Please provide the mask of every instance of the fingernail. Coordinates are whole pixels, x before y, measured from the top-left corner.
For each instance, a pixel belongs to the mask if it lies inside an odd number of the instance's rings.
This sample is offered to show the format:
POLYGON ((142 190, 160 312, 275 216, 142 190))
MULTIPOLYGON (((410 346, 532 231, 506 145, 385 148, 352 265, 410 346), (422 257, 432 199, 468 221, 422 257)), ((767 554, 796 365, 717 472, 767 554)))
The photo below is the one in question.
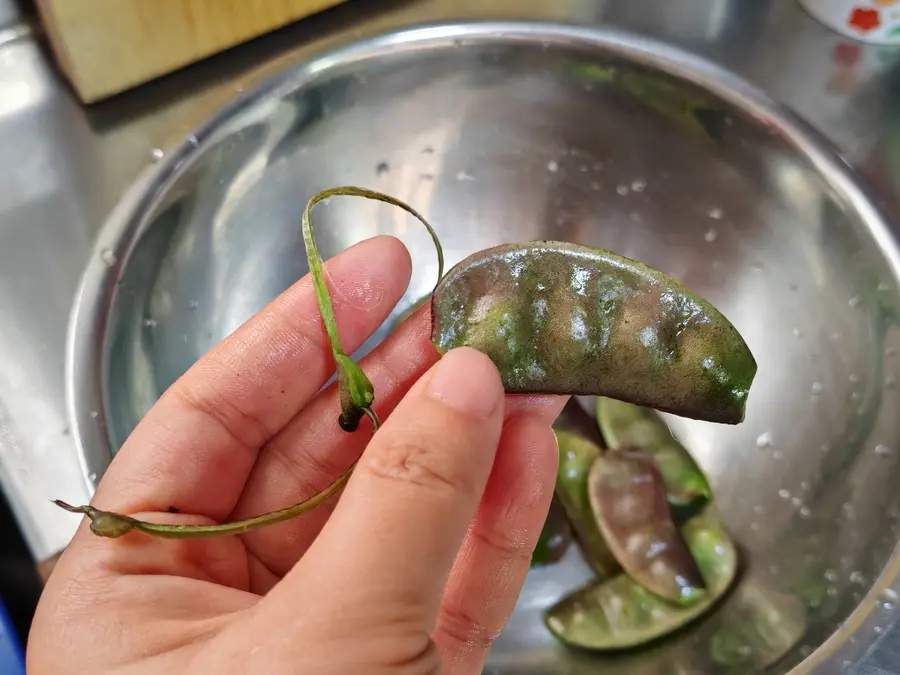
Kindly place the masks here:
POLYGON ((441 358, 431 375, 427 388, 428 395, 462 412, 479 417, 486 418, 496 410, 502 400, 503 392, 499 374, 496 368, 487 356, 471 348, 458 348, 450 351, 441 358))

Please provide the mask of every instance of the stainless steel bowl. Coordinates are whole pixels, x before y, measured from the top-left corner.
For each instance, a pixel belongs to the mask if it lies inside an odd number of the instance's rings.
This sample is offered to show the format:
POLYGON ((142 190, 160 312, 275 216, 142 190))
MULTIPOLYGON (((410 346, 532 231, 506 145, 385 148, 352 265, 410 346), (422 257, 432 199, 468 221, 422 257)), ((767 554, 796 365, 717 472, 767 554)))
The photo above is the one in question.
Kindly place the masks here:
MULTIPOLYGON (((841 672, 844 662, 858 658, 896 616, 900 466, 900 334, 896 321, 900 253, 891 232, 856 177, 817 133, 757 90, 715 66, 664 45, 617 32, 544 24, 478 23, 413 28, 356 43, 292 66, 235 101, 152 167, 123 199, 102 232, 71 318, 68 398, 85 475, 92 489, 122 441, 163 390, 201 354, 307 271, 298 222, 307 198, 324 187, 351 183, 388 191, 423 211, 440 233, 449 265, 481 247, 536 238, 565 239, 609 248, 659 267, 708 297, 738 326, 758 358, 759 370, 745 423, 734 427, 670 419, 708 474, 729 527, 747 555, 741 587, 710 619, 649 649, 615 657, 577 654, 556 645, 540 621, 540 610, 588 575, 575 554, 557 566, 533 571, 508 628, 495 644, 488 673, 686 672, 789 671, 841 672), (716 664, 716 631, 739 619, 748 606, 762 608, 778 632, 800 622, 803 635, 784 655, 737 641, 732 666, 716 664), (609 65, 635 78, 625 87, 605 81, 609 65), (676 113, 689 103, 706 111, 691 119, 676 113)), ((316 210, 318 238, 325 257, 378 232, 399 235, 413 253, 414 278, 394 317, 431 288, 436 272, 430 240, 399 211, 363 200, 342 199, 316 210)), ((386 335, 387 324, 360 351, 364 354, 386 335)))

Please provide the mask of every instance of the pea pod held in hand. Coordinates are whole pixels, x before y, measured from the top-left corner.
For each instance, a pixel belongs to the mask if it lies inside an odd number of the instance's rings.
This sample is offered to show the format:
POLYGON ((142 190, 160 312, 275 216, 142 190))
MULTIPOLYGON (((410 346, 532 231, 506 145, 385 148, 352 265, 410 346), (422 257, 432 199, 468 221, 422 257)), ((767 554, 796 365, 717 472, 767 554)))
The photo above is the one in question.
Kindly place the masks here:
POLYGON ((603 536, 619 563, 630 576, 647 589, 668 600, 684 605, 695 604, 705 593, 705 584, 702 574, 672 519, 667 498, 666 487, 653 459, 635 452, 608 451, 595 460, 588 474, 588 490, 591 509, 603 536))
MULTIPOLYGON (((343 351, 310 222, 310 211, 315 204, 330 197, 348 195, 381 201, 401 208, 417 218, 429 230, 438 254, 438 282, 432 295, 432 341, 441 354, 456 346, 470 345, 488 355, 499 369, 507 392, 604 395, 703 420, 734 424, 743 420, 746 399, 757 368, 753 356, 733 326, 707 301, 694 295, 671 278, 640 263, 608 252, 566 242, 542 242, 506 245, 476 253, 443 275, 443 255, 439 239, 429 223, 414 208, 391 196, 363 188, 348 186, 326 189, 310 198, 302 217, 303 236, 317 300, 336 365, 340 397, 339 427, 353 433, 367 416, 376 430, 380 423, 373 409, 375 391, 365 372, 343 351)), ((189 538, 241 533, 293 518, 323 503, 348 481, 353 465, 330 486, 313 497, 283 509, 243 521, 213 525, 163 525, 144 522, 123 515, 55 502, 64 509, 89 516, 95 534, 114 538, 133 530, 164 537, 189 538)))
POLYGON ((711 499, 712 495, 708 481, 687 450, 674 437, 660 415, 651 409, 604 397, 596 397, 596 415, 598 425, 606 443, 613 449, 632 447, 652 456, 661 473, 667 487, 669 501, 675 505, 686 505, 699 498, 711 499))
POLYGON ((585 587, 564 598, 546 611, 544 616, 545 624, 557 639, 569 646, 598 651, 622 650, 645 644, 678 630, 706 613, 730 588, 737 574, 738 556, 735 546, 719 521, 713 508, 709 505, 705 510, 687 522, 683 529, 683 535, 706 583, 707 592, 701 600, 687 607, 666 601, 648 590, 626 574, 585 587))
POLYGON ((547 241, 504 245, 475 253, 453 267, 435 289, 432 301, 432 340, 440 352, 467 345, 486 353, 499 368, 507 392, 607 396, 691 418, 734 425, 744 420, 747 397, 758 365, 736 328, 709 302, 693 294, 675 280, 639 262, 609 252, 571 243, 547 241))

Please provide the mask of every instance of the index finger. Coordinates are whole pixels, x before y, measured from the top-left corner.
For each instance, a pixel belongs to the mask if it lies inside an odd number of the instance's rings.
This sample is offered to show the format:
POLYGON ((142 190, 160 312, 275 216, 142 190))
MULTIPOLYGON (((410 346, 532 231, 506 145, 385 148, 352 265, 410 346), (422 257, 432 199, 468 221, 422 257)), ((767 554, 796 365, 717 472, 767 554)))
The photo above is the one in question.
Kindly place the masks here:
MULTIPOLYGON (((261 446, 293 417, 334 373, 334 363, 309 274, 305 276, 207 353, 164 393, 120 448, 98 487, 95 504, 99 508, 127 513, 164 511, 174 507, 182 512, 207 516, 220 521, 229 515, 239 497, 261 446)), ((409 254, 401 242, 393 237, 379 236, 349 247, 325 263, 326 275, 344 350, 350 354, 386 319, 408 285, 411 268, 409 254)))

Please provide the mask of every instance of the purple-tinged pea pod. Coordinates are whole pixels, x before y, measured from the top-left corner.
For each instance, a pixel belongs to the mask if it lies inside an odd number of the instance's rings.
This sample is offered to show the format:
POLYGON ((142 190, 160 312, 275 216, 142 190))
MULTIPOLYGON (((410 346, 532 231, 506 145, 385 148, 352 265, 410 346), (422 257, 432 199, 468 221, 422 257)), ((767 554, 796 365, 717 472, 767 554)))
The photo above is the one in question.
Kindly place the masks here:
POLYGON ((604 397, 596 397, 596 415, 599 428, 607 445, 613 449, 628 447, 635 448, 651 456, 660 470, 667 489, 668 499, 671 504, 680 506, 689 504, 698 498, 711 499, 712 493, 708 480, 688 451, 672 434, 667 424, 657 412, 651 409, 604 397))
POLYGON ((651 457, 637 452, 619 450, 606 452, 592 463, 588 478, 588 490, 590 505, 600 531, 613 554, 626 573, 652 592, 672 602, 687 605, 697 603, 705 594, 705 582, 700 569, 673 520, 662 475, 651 457))
POLYGON ((567 430, 555 428, 559 451, 559 460, 555 494, 572 526, 575 537, 584 559, 599 578, 607 578, 621 569, 601 533, 591 508, 588 492, 588 477, 591 466, 600 457, 602 450, 597 444, 581 435, 567 430))
POLYGON ((564 510, 557 497, 554 496, 547 516, 531 559, 531 566, 536 567, 554 564, 563 558, 571 543, 573 534, 571 525, 568 520, 564 510))
POLYGON ((544 624, 558 640, 567 646, 595 651, 615 651, 637 647, 662 638, 682 628, 710 611, 734 584, 738 569, 738 551, 722 525, 712 504, 708 504, 703 511, 689 520, 682 529, 683 536, 705 579, 707 592, 700 601, 687 607, 672 603, 651 592, 624 572, 606 581, 595 582, 570 594, 544 612, 544 624))
POLYGON ((488 355, 498 367, 506 392, 605 396, 699 420, 732 424, 743 422, 748 394, 757 370, 757 363, 737 329, 710 303, 660 271, 611 252, 568 242, 543 241, 499 246, 475 253, 454 266, 438 284, 432 298, 432 341, 441 354, 460 346, 471 346, 488 355))

